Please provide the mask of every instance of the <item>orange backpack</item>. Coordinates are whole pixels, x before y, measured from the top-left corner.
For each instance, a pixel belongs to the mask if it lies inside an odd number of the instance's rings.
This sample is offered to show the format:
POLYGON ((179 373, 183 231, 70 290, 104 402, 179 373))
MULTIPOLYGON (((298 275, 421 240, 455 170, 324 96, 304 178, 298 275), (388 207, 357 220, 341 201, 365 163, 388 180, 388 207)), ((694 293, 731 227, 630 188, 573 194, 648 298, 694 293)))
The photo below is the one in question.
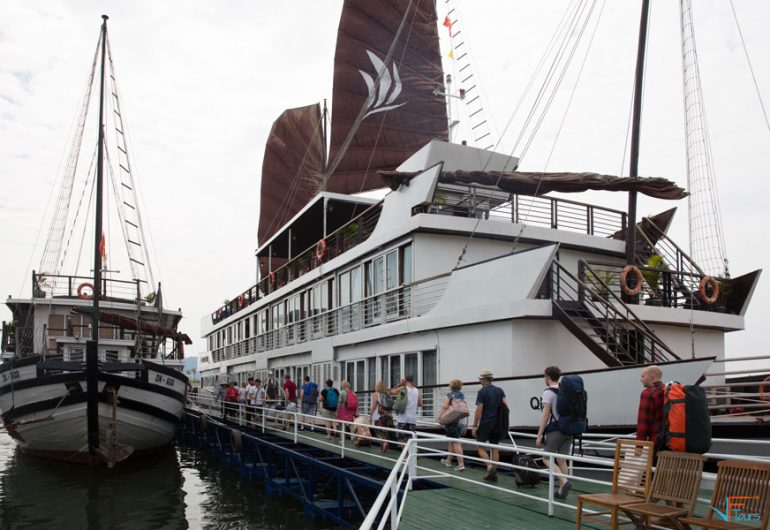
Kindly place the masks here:
POLYGON ((658 445, 673 451, 689 452, 702 454, 708 452, 711 446, 711 423, 708 409, 708 405, 704 390, 699 386, 670 383, 666 387, 664 394, 663 423, 658 439, 658 445))

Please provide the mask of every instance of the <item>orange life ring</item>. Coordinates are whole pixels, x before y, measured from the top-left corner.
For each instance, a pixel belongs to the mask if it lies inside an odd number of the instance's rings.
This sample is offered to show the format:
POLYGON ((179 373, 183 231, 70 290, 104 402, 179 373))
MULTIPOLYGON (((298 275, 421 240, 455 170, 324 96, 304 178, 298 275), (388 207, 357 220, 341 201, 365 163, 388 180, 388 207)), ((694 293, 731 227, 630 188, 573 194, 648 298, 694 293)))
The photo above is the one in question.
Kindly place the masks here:
POLYGON ((243 308, 245 305, 245 297, 242 293, 238 298, 238 302, 239 308, 243 308))
POLYGON ((639 268, 633 265, 627 265, 622 270, 620 276, 620 285, 624 293, 630 296, 635 296, 641 291, 643 284, 643 277, 639 268), (628 284, 628 276, 631 272, 636 280, 635 285, 632 289, 628 284))
POLYGON ((712 276, 704 276, 701 280, 699 286, 699 293, 701 300, 705 303, 709 305, 713 304, 717 301, 719 294, 719 285, 716 279, 712 276), (708 285, 712 286, 711 287, 712 296, 707 296, 706 291, 708 285))
POLYGON ((764 379, 762 383, 759 387, 758 393, 761 401, 770 402, 770 392, 767 392, 767 389, 770 384, 770 375, 764 379))
POLYGON ((78 297, 85 300, 89 300, 93 299, 94 287, 92 284, 85 282, 80 284, 77 289, 77 293, 78 297), (92 294, 84 294, 83 290, 86 288, 90 288, 92 294))
POLYGON ((327 245, 325 239, 321 238, 318 242, 315 249, 315 256, 318 260, 322 260, 325 256, 327 251, 327 245))

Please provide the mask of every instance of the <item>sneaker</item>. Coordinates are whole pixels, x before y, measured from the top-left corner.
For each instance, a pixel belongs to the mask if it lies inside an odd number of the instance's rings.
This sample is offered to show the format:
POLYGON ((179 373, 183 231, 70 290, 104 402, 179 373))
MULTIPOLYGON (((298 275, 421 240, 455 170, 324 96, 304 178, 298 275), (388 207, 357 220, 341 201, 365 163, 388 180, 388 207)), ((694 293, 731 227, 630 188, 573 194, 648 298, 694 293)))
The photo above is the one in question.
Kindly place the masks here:
POLYGON ((452 467, 451 461, 450 461, 447 459, 441 459, 440 463, 441 462, 445 467, 452 467))
POLYGON ((484 480, 497 480, 496 472, 496 468, 491 465, 488 465, 485 473, 483 477, 484 480))
POLYGON ((455 466, 455 471, 463 471, 465 470, 465 466, 462 464, 461 464, 456 467, 455 466))
POLYGON ((565 499, 568 495, 571 489, 572 489, 572 485, 571 482, 567 481, 559 490, 560 491, 556 492, 556 496, 561 499, 565 499))

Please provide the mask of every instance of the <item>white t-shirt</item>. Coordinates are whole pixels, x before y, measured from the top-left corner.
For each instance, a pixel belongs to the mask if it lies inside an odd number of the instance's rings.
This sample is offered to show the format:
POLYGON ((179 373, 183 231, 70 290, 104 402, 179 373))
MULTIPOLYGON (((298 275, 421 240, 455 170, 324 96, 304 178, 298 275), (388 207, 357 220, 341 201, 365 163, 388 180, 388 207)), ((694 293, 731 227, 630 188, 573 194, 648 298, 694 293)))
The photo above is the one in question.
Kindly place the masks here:
POLYGON ((260 386, 261 387, 257 388, 256 389, 254 404, 256 406, 260 406, 260 407, 264 406, 265 402, 265 398, 266 392, 265 388, 260 386))
MULTIPOLYGON (((551 412, 555 420, 558 421, 559 417, 556 406, 557 402, 558 393, 548 389, 545 389, 543 393, 542 398, 543 408, 546 404, 550 404, 551 408, 551 412)), ((558 383, 557 385, 550 387, 558 390, 558 383)))
POLYGON ((254 401, 256 397, 256 386, 252 384, 246 386, 246 397, 249 403, 249 404, 254 405, 255 403, 254 401))
POLYGON ((405 412, 401 414, 397 414, 397 423, 403 423, 416 424, 416 420, 419 397, 419 390, 414 387, 407 387, 407 404, 405 412))

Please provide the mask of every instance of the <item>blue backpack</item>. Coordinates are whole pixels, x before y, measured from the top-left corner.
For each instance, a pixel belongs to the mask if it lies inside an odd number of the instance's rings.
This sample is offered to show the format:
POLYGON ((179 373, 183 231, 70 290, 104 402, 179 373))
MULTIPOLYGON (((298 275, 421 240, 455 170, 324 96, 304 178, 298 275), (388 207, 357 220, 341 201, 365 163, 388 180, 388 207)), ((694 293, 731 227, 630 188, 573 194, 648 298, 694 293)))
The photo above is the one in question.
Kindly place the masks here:
POLYGON ((563 433, 571 435, 581 434, 587 432, 587 396, 582 378, 578 375, 569 375, 562 377, 558 389, 548 388, 557 393, 556 412, 560 415, 557 421, 552 413, 551 421, 547 427, 547 431, 557 430, 563 433))
POLYGON ((337 409, 339 393, 335 388, 329 388, 325 390, 325 395, 323 403, 323 407, 328 410, 332 410, 333 411, 337 409))

